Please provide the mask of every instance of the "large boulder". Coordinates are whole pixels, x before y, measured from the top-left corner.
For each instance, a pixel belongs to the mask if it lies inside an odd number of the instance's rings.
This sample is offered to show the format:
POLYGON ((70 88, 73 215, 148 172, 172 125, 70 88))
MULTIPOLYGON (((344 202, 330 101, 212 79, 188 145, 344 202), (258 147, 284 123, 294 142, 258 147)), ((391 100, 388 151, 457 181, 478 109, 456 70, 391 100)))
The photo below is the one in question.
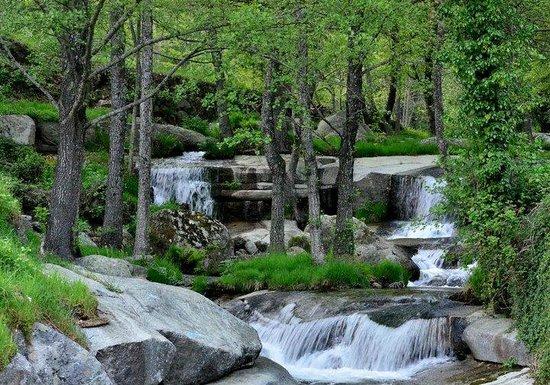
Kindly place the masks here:
POLYGON ((218 271, 222 262, 232 259, 234 255, 233 250, 233 244, 228 229, 219 221, 209 217, 203 213, 191 211, 182 205, 177 209, 163 209, 151 215, 150 224, 150 237, 153 250, 158 254, 162 254, 172 245, 178 246, 183 248, 190 247, 206 250, 206 257, 203 268, 210 273, 214 273, 218 271))
POLYGON ((75 261, 78 265, 92 272, 98 273, 109 276, 126 277, 128 278, 133 276, 134 269, 131 263, 123 259, 111 258, 99 255, 90 255, 79 258, 75 261))
MULTIPOLYGON (((56 152, 59 142, 60 126, 59 122, 38 121, 36 127, 37 131, 36 144, 38 150, 44 152, 56 152)), ((105 125, 109 124, 107 119, 106 121, 102 122, 103 127, 92 127, 86 130, 85 137, 86 144, 92 142, 96 137, 98 130, 106 130, 105 125)))
POLYGON ((179 385, 200 385, 216 380, 234 371, 253 363, 261 349, 261 343, 255 330, 198 293, 183 288, 153 283, 142 279, 108 276, 81 270, 72 271, 55 265, 45 265, 50 273, 56 272, 72 281, 82 281, 97 296, 99 303, 98 309, 110 322, 105 326, 83 329, 89 341, 90 350, 102 364, 109 376, 118 385, 150 384, 179 385))
POLYGON ((494 381, 486 383, 485 385, 533 385, 535 381, 530 375, 530 368, 524 368, 523 370, 511 372, 500 376, 494 381))
POLYGON ((280 365, 264 357, 260 357, 256 362, 253 367, 244 369, 237 371, 226 377, 218 381, 211 383, 211 385, 298 385, 298 382, 280 365))
POLYGON ((49 326, 38 323, 34 327, 28 345, 19 333, 16 339, 18 347, 18 352, 11 362, 0 375, 0 383, 4 385, 49 385, 53 384, 60 385, 114 385, 98 360, 85 349, 64 335, 49 326))
MULTIPOLYGON (((346 111, 340 111, 321 120, 318 125, 315 131, 315 135, 321 138, 327 138, 331 136, 337 136, 342 134, 345 125, 346 117, 346 111)), ((368 131, 368 126, 361 122, 357 135, 357 139, 362 139, 368 131)))
POLYGON ((5 115, 0 117, 0 136, 8 138, 19 144, 26 145, 35 145, 36 126, 34 120, 28 116, 24 115, 5 115))
MULTIPOLYGON (((417 280, 420 273, 418 267, 404 250, 376 234, 374 230, 369 227, 363 222, 354 217, 352 225, 354 230, 355 252, 354 256, 357 261, 374 264, 386 260, 398 263, 407 269, 411 274, 411 280, 417 280)), ((336 216, 321 215, 321 240, 326 251, 330 250, 332 246, 334 238, 336 222, 336 216)))
POLYGON ((463 339, 470 349, 474 358, 478 360, 499 363, 503 363, 512 359, 517 364, 523 366, 529 366, 533 362, 532 358, 523 342, 518 339, 516 330, 514 329, 512 320, 505 318, 495 318, 487 316, 482 316, 472 321, 465 329, 463 333, 463 339))

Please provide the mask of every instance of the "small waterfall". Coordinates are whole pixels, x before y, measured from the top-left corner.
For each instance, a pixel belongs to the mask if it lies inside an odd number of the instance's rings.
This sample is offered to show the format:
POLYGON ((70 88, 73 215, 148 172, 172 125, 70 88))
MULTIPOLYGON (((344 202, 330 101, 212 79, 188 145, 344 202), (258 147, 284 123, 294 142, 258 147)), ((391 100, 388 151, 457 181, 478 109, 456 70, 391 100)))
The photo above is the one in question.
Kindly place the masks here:
POLYGON ((161 165, 153 168, 151 177, 155 204, 162 204, 172 200, 181 203, 187 204, 192 211, 198 211, 210 216, 213 214, 214 204, 211 194, 211 185, 207 178, 206 169, 196 164, 203 159, 204 152, 187 152, 180 157, 176 158, 177 162, 175 165, 161 165))
POLYGON ((466 269, 460 268, 444 268, 444 259, 446 251, 442 249, 421 249, 412 257, 412 259, 420 269, 420 276, 418 280, 410 283, 410 286, 440 286, 459 287, 465 284, 469 276, 472 266, 468 266, 466 269))
POLYGON ((309 381, 336 381, 347 382, 365 378, 376 379, 386 379, 407 378, 419 370, 434 363, 448 360, 451 354, 449 338, 449 325, 446 318, 411 320, 396 328, 391 328, 375 323, 365 314, 359 313, 347 316, 337 316, 303 323, 298 319, 289 315, 289 308, 284 308, 277 320, 269 319, 256 312, 256 319, 250 324, 258 331, 263 347, 262 354, 284 366, 297 378, 309 381))

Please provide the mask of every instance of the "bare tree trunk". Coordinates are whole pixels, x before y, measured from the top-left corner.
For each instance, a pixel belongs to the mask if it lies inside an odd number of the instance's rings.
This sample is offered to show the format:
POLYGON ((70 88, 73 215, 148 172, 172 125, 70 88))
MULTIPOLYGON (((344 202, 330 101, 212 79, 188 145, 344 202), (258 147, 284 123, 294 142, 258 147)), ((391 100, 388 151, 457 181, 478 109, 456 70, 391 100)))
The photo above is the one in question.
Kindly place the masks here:
MULTIPOLYGON (((342 144, 339 155, 339 166, 337 178, 338 200, 334 242, 333 243, 333 250, 335 255, 342 256, 346 255, 350 256, 354 255, 355 249, 354 241, 353 216, 353 202, 355 195, 355 191, 353 182, 354 160, 354 148, 359 124, 363 111, 363 94, 362 77, 363 69, 361 57, 351 56, 348 60, 347 88, 346 103, 346 121, 342 137, 342 144)), ((349 46, 353 51, 355 47, 354 35, 349 35, 349 46)))
MULTIPOLYGON (((111 117, 109 136, 110 143, 109 154, 109 171, 108 175, 102 238, 102 244, 121 249, 123 237, 123 178, 124 156, 124 140, 126 129, 127 112, 123 112, 111 117)), ((111 103, 114 111, 126 105, 126 80, 125 61, 121 62, 111 68, 111 103)), ((112 37, 111 61, 118 61, 124 53, 125 47, 125 40, 124 31, 121 27, 112 37)), ((110 15, 111 25, 115 25, 122 14, 122 9, 114 6, 110 15)))
MULTIPOLYGON (((138 202, 136 220, 136 230, 134 250, 134 255, 144 255, 148 253, 149 249, 149 208, 151 201, 151 141, 153 121, 153 98, 149 98, 140 105, 139 153, 138 166, 139 179, 138 190, 138 202)), ((141 65, 141 92, 143 98, 150 94, 153 88, 153 50, 152 46, 145 47, 140 55, 141 65)), ((142 13, 141 28, 142 39, 147 40, 152 39, 153 35, 152 3, 150 0, 145 3, 145 8, 142 13)))
MULTIPOLYGON (((434 65, 433 70, 433 81, 434 125, 436 140, 441 156, 446 157, 448 152, 447 145, 444 135, 443 112, 443 94, 442 90, 443 66, 440 59, 437 56, 433 61, 434 65)), ((436 1, 437 7, 435 11, 435 23, 436 41, 435 54, 438 56, 442 48, 444 37, 444 29, 443 22, 439 14, 439 9, 441 5, 440 0, 436 1)))
POLYGON ((212 58, 216 76, 216 103, 219 127, 223 138, 231 137, 233 134, 232 130, 229 124, 229 120, 226 93, 226 77, 223 65, 223 60, 222 51, 218 49, 212 52, 212 58))
POLYGON ((385 123, 389 130, 394 128, 393 110, 394 112, 395 105, 397 98, 397 80, 393 68, 390 77, 390 82, 388 94, 385 109, 385 123))
MULTIPOLYGON (((139 104, 135 104, 132 110, 132 122, 130 131, 128 163, 128 173, 135 173, 135 155, 139 150, 139 136, 137 132, 138 126, 137 122, 139 114, 139 104)), ((136 59, 136 76, 134 86, 134 102, 138 101, 141 95, 141 69, 139 55, 136 59)), ((134 46, 138 46, 141 41, 141 23, 139 17, 136 22, 136 26, 131 28, 133 42, 134 46)))
POLYGON ((80 82, 86 70, 85 55, 85 32, 77 31, 66 34, 60 38, 62 74, 60 104, 60 125, 58 155, 54 184, 51 192, 50 213, 43 246, 44 252, 51 252, 64 259, 74 259, 73 229, 77 219, 81 189, 81 175, 84 156, 84 143, 86 123, 85 108, 82 103, 77 103, 75 113, 69 118, 74 103, 79 99, 79 90, 80 82))
POLYGON ((262 99, 261 118, 261 127, 264 134, 268 136, 270 140, 265 146, 266 159, 271 171, 272 177, 272 192, 271 215, 270 242, 270 252, 284 252, 285 248, 284 231, 285 182, 286 177, 285 163, 278 150, 276 138, 276 132, 274 110, 275 93, 274 90, 273 78, 277 70, 277 65, 273 59, 268 59, 266 63, 264 83, 265 88, 262 99))
MULTIPOLYGON (((318 173, 316 157, 313 145, 312 123, 310 114, 311 98, 311 94, 309 85, 308 54, 307 36, 302 36, 299 41, 298 54, 301 60, 301 64, 298 75, 299 93, 299 103, 302 110, 301 121, 302 144, 304 152, 305 170, 307 178, 308 194, 309 227, 312 257, 315 263, 321 264, 324 263, 324 251, 321 239, 321 216, 318 173)), ((298 17, 299 19, 303 17, 301 10, 298 17)))

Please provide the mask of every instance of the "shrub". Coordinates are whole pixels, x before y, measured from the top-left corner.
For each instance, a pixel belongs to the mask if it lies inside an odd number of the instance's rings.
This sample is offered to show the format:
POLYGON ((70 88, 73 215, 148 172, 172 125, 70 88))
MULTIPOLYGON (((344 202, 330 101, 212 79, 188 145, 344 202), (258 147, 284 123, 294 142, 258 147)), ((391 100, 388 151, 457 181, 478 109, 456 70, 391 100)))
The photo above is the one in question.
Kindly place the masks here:
POLYGON ((174 156, 181 155, 185 150, 186 152, 186 147, 179 137, 173 134, 167 133, 157 133, 152 143, 151 154, 153 158, 161 158, 174 156))
POLYGON ((293 236, 289 241, 288 246, 289 248, 294 246, 299 247, 303 249, 308 252, 312 251, 311 250, 311 246, 310 241, 308 237, 303 235, 293 236))
POLYGON ((383 202, 375 202, 369 201, 364 203, 361 207, 357 209, 354 216, 359 219, 366 223, 378 223, 383 221, 387 219, 388 215, 388 205, 383 202))
POLYGON ((18 144, 10 139, 0 137, 0 170, 11 175, 21 181, 27 183, 36 183, 41 181, 46 166, 44 158, 31 147, 18 144))
POLYGON ((198 117, 194 116, 195 117, 185 117, 182 121, 182 126, 187 129, 197 132, 198 132, 206 136, 212 136, 209 127, 209 123, 206 121, 198 117))
POLYGON ((204 159, 230 159, 234 158, 236 151, 234 147, 230 145, 225 142, 218 142, 213 139, 209 139, 201 144, 200 149, 205 152, 204 159))
POLYGON ((151 281, 171 285, 176 285, 182 282, 183 276, 177 265, 176 265, 171 261, 164 258, 160 258, 153 261, 153 262, 149 267, 147 273, 147 279, 151 281))

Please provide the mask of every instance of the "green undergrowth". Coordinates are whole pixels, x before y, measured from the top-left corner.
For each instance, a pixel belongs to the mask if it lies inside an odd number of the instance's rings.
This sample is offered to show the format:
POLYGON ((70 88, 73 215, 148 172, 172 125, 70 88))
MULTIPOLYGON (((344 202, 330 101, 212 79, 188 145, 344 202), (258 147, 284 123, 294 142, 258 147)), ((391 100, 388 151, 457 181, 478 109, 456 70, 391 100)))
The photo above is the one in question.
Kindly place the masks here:
POLYGON ((110 258, 121 259, 127 258, 130 254, 130 250, 120 250, 115 248, 84 245, 79 245, 79 249, 82 256, 97 255, 105 256, 110 258))
POLYGON ((284 254, 272 254, 244 261, 240 261, 229 264, 220 278, 219 285, 225 289, 237 292, 248 292, 261 289, 286 290, 323 290, 337 288, 369 288, 372 280, 385 282, 386 283, 399 282, 407 283, 409 276, 408 272, 398 264, 387 261, 372 265, 356 262, 339 261, 328 257, 326 263, 319 265, 314 264, 311 255, 307 254, 292 256, 284 254))
POLYGON ((170 260, 166 258, 158 258, 153 261, 149 266, 147 272, 147 279, 150 281, 164 284, 173 285, 181 284, 183 279, 183 275, 178 267, 175 263, 170 260))
POLYGON ((10 224, 13 218, 20 213, 19 203, 13 196, 10 190, 14 182, 5 175, 0 174, 0 357, 0 370, 7 365, 17 350, 13 338, 13 330, 20 330, 28 337, 35 322, 43 322, 51 325, 71 338, 84 345, 86 340, 76 325, 75 318, 91 318, 95 316, 97 301, 83 283, 69 283, 56 275, 48 276, 42 273, 41 264, 38 258, 38 250, 39 242, 33 242, 23 245, 16 235, 10 224))
MULTIPOLYGON (((59 114, 55 107, 50 103, 48 102, 24 99, 14 100, 5 99, 7 100, 0 100, 0 115, 27 115, 37 121, 46 122, 55 122, 59 121, 59 114)), ((90 121, 109 112, 109 109, 104 107, 98 107, 96 108, 88 108, 86 112, 87 117, 90 121)))
MULTIPOLYGON (((402 155, 417 155, 438 154, 438 149, 436 145, 432 143, 422 143, 422 140, 427 138, 431 135, 426 131, 410 129, 405 129, 398 133, 387 135, 377 132, 368 133, 365 138, 358 140, 355 145, 355 157, 362 157, 389 156, 402 155)), ((314 139, 314 146, 317 152, 324 155, 337 155, 341 145, 341 139, 337 136, 330 136, 324 139, 318 138, 314 139)))

